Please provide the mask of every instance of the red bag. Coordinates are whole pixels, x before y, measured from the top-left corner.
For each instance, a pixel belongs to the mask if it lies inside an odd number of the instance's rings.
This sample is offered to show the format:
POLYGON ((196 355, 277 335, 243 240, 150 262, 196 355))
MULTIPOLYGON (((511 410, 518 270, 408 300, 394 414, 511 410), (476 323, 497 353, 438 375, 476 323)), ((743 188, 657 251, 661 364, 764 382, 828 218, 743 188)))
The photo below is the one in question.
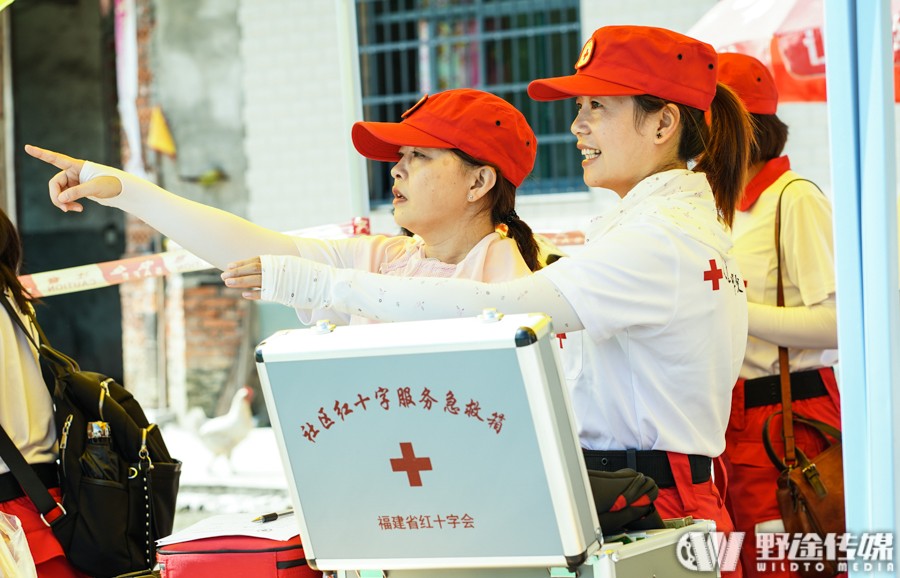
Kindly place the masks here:
POLYGON ((250 576, 257 578, 322 578, 322 573, 309 567, 305 558, 299 535, 287 541, 281 541, 245 536, 226 536, 201 539, 162 546, 157 552, 161 578, 244 578, 250 576))

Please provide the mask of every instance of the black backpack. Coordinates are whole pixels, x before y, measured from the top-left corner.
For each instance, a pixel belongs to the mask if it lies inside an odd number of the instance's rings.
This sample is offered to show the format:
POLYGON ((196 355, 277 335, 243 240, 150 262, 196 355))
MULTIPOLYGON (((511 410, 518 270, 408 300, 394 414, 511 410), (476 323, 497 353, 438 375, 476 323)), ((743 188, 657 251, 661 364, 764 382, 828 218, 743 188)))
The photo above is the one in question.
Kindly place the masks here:
MULTIPOLYGON (((81 370, 73 359, 51 347, 39 325, 31 314, 39 338, 38 351, 51 378, 46 381, 53 400, 59 448, 58 474, 63 498, 61 508, 54 502, 44 486, 18 452, 19 459, 2 457, 52 529, 73 566, 93 577, 107 577, 150 568, 155 564, 156 540, 172 533, 181 463, 171 457, 158 427, 149 423, 139 403, 122 385, 101 374, 81 370), (91 422, 103 422, 107 436, 88 441, 88 427, 91 422)), ((3 303, 11 317, 34 343, 7 299, 2 298, 3 303)))

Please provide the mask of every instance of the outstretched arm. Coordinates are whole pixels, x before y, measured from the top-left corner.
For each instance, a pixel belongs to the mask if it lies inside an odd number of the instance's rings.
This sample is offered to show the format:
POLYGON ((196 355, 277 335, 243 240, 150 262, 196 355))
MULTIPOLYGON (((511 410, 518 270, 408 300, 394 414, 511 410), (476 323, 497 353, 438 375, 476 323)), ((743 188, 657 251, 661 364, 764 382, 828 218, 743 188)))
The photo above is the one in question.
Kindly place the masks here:
POLYGON ((230 213, 177 196, 153 184, 117 169, 81 160, 26 144, 28 154, 55 166, 62 170, 50 180, 48 185, 51 202, 64 211, 83 212, 83 206, 78 200, 87 198, 102 204, 119 208, 136 216, 199 257, 222 269, 230 262, 266 253, 300 255, 296 238, 261 227, 230 213))
POLYGON ((504 314, 525 313, 545 313, 551 316, 556 332, 583 330, 583 325, 572 306, 551 281, 539 273, 504 283, 485 283, 456 278, 398 277, 347 269, 338 269, 298 257, 279 255, 264 255, 258 258, 230 264, 222 275, 227 286, 244 289, 246 298, 275 302, 301 309, 329 309, 382 321, 405 321, 462 317, 480 314, 484 308, 495 308, 504 314))

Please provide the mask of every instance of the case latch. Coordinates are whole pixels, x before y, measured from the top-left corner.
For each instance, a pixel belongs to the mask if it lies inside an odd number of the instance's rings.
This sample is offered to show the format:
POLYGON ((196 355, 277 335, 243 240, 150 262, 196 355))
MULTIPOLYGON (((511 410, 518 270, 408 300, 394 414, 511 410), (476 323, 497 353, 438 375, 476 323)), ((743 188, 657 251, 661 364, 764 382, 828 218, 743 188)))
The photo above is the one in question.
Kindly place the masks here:
POLYGON ((314 333, 319 334, 325 334, 333 332, 336 326, 336 325, 331 323, 329 319, 324 319, 317 321, 315 325, 310 328, 314 333))
POLYGON ((476 317, 483 322, 495 322, 499 321, 503 318, 504 314, 496 310, 496 308, 485 308, 480 315, 476 317))

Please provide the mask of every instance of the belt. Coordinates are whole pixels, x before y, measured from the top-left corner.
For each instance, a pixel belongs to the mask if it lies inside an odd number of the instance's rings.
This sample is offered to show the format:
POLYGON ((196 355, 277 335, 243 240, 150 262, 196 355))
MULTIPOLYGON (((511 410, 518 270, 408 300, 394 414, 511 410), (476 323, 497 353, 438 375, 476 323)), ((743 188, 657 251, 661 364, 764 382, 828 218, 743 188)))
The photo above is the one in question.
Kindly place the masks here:
MULTIPOLYGON (((781 390, 780 375, 772 375, 745 381, 744 386, 745 409, 770 405, 781 404, 782 400, 781 390)), ((818 369, 790 373, 791 389, 791 400, 796 401, 818 397, 827 396, 828 392, 818 369)))
MULTIPOLYGON (((24 496, 25 494, 15 477, 11 472, 0 475, 0 502, 9 501, 24 496)), ((57 471, 57 465, 54 463, 42 463, 40 464, 30 464, 40 480, 47 488, 59 487, 59 483, 57 471)))
MULTIPOLYGON (((627 468, 633 469, 653 479, 659 488, 675 487, 675 480, 668 459, 667 452, 658 450, 640 451, 633 450, 619 451, 603 451, 582 449, 587 469, 611 472, 627 468)), ((707 456, 693 455, 688 455, 692 477, 692 483, 696 484, 708 481, 711 476, 711 458, 707 456)))

